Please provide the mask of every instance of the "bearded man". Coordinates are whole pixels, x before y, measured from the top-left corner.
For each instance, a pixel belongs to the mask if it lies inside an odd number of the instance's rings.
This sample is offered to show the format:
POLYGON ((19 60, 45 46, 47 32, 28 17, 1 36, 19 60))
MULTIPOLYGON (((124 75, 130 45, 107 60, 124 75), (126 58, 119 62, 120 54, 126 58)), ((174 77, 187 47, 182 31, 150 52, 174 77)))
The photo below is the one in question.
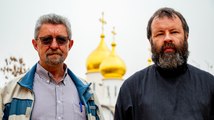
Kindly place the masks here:
POLYGON ((126 80, 121 87, 116 106, 114 119, 117 120, 214 120, 214 76, 187 63, 189 53, 188 48, 188 44, 189 28, 187 23, 183 15, 174 9, 165 7, 157 10, 153 15, 148 22, 147 31, 147 37, 151 43, 152 53, 152 59, 155 64, 137 72, 126 80))

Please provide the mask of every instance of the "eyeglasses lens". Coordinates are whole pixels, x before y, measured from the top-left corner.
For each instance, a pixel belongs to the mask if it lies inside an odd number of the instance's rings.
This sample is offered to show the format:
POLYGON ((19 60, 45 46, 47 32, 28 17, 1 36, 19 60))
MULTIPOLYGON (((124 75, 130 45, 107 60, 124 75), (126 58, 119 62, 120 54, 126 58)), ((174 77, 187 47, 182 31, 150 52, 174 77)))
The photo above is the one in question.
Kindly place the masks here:
MULTIPOLYGON (((50 36, 46 36, 44 37, 39 37, 40 41, 41 39, 42 44, 47 45, 51 45, 52 41, 53 41, 54 37, 50 36)), ((58 45, 65 45, 68 41, 68 37, 62 36, 59 36, 55 37, 55 38, 58 45)))

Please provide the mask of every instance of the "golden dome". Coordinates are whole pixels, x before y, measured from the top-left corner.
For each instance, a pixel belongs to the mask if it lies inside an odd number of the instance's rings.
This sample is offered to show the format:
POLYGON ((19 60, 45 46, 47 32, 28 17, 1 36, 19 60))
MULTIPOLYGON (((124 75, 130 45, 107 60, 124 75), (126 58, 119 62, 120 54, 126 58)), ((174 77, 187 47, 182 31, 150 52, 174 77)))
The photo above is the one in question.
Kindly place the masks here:
POLYGON ((147 61, 148 65, 151 65, 153 62, 151 58, 148 58, 147 61))
POLYGON ((110 51, 106 44, 104 39, 105 37, 105 35, 103 34, 101 34, 101 40, 97 48, 93 51, 92 52, 88 57, 86 62, 87 72, 99 72, 99 68, 101 63, 110 53, 110 51))
POLYGON ((104 77, 104 79, 113 78, 115 78, 122 79, 122 78, 126 71, 126 67, 125 64, 121 58, 117 55, 116 54, 115 50, 116 44, 115 42, 112 42, 112 50, 109 56, 105 59, 103 61, 100 66, 100 71, 101 73, 104 77))

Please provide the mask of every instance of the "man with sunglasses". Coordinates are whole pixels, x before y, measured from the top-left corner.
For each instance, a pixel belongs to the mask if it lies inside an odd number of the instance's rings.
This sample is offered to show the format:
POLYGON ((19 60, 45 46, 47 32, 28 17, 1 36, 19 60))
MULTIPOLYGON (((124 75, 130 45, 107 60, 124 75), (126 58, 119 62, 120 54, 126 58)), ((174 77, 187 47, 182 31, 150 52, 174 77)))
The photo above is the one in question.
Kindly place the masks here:
POLYGON ((152 53, 152 59, 154 64, 144 69, 137 72, 125 81, 121 87, 120 91, 116 105, 114 119, 117 120, 214 120, 214 76, 209 73, 199 69, 187 63, 188 54, 189 54, 188 48, 188 44, 189 28, 187 23, 183 15, 171 8, 164 7, 157 10, 150 19, 147 26, 147 37, 151 45, 152 53))
POLYGON ((74 42, 71 38, 71 30, 69 21, 64 17, 59 15, 53 14, 48 14, 40 17, 37 22, 35 28, 34 38, 32 41, 32 43, 39 56, 39 61, 25 74, 8 83, 1 92, 1 102, 0 106, 2 111, 0 113, 3 120, 72 120, 102 120, 103 118, 101 114, 100 107, 96 98, 90 89, 90 84, 83 83, 66 65, 64 62, 69 52, 72 47, 74 42))

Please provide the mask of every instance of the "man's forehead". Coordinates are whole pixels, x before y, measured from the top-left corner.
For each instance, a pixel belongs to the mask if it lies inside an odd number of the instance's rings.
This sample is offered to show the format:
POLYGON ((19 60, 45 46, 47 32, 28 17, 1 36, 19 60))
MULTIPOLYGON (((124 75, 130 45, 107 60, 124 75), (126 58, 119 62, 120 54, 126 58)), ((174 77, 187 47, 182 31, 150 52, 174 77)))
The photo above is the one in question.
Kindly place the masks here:
POLYGON ((181 19, 176 15, 174 14, 170 16, 168 15, 166 15, 162 16, 164 15, 160 16, 155 16, 153 20, 153 21, 157 20, 166 19, 171 19, 172 20, 177 19, 181 19))
POLYGON ((42 24, 42 25, 39 31, 39 35, 45 35, 54 34, 59 35, 57 34, 67 35, 67 31, 65 26, 62 24, 42 24))
POLYGON ((167 16, 159 17, 158 16, 154 18, 151 24, 151 27, 154 27, 154 25, 160 25, 160 26, 168 24, 173 24, 171 23, 173 22, 178 23, 176 24, 182 25, 182 23, 179 17, 178 16, 170 17, 167 16), (169 21, 173 21, 171 22, 169 21))

